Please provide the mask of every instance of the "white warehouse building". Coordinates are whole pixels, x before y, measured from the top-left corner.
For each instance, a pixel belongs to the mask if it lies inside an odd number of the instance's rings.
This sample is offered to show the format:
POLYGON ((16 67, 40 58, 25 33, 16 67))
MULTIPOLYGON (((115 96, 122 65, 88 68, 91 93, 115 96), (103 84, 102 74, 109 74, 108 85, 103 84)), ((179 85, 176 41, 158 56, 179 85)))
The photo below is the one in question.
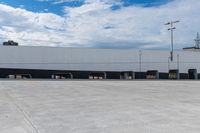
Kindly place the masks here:
MULTIPOLYGON (((166 74, 169 76, 170 69, 177 74, 174 78, 179 78, 179 74, 183 74, 184 79, 188 79, 191 71, 193 78, 198 78, 198 72, 200 72, 200 51, 174 51, 174 59, 172 62, 169 57, 170 55, 169 51, 151 50, 144 50, 122 49, 105 49, 83 48, 70 48, 58 47, 24 46, 5 46, 1 45, 0 48, 0 78, 11 77, 15 77, 20 75, 26 77, 28 75, 32 78, 77 78, 75 79, 100 78, 115 79, 122 78, 129 79, 142 78, 141 75, 146 79, 147 72, 152 71, 154 76, 157 75, 156 79, 163 76, 158 74, 164 73, 163 79, 167 78, 166 74)), ((150 72, 150 78, 152 76, 150 72)))

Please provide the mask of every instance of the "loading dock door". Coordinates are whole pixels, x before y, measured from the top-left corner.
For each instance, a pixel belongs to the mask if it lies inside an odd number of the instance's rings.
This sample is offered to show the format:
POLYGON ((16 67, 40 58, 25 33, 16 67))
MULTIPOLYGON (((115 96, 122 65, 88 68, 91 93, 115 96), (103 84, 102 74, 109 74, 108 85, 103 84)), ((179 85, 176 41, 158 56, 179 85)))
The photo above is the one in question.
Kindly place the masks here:
POLYGON ((189 69, 188 71, 189 79, 197 79, 198 75, 197 77, 197 69, 189 69))
POLYGON ((135 79, 146 79, 146 72, 135 72, 135 79))
POLYGON ((169 70, 169 79, 180 79, 179 70, 175 69, 173 70, 169 70))
POLYGON ((157 70, 150 70, 146 72, 146 79, 159 79, 159 74, 157 70))
POLYGON ((53 74, 52 77, 52 79, 73 79, 73 77, 72 73, 56 73, 58 74, 53 74))
POLYGON ((89 74, 89 79, 106 79, 106 73, 104 72, 93 72, 89 74))
POLYGON ((134 79, 135 77, 135 73, 133 72, 121 72, 120 75, 120 79, 131 80, 129 79, 134 79))
POLYGON ((13 74, 6 76, 10 79, 31 79, 32 78, 31 74, 14 74, 12 75, 13 74))

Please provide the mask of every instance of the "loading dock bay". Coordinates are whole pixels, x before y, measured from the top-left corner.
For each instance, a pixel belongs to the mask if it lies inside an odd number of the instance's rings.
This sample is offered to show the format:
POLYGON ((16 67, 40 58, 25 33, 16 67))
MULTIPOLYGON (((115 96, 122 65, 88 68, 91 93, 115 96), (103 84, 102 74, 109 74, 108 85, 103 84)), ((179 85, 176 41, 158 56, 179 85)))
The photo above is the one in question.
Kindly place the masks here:
POLYGON ((167 73, 162 72, 158 72, 158 70, 149 70, 145 72, 122 71, 118 72, 112 71, 66 71, 46 70, 30 70, 14 69, 16 70, 10 69, 0 69, 0 78, 15 79, 58 79, 56 80, 63 79, 81 79, 100 80, 112 79, 129 80, 142 79, 155 80, 164 79, 177 80, 181 80, 186 79, 195 80, 200 79, 200 74, 198 74, 197 69, 190 69, 189 68, 188 73, 180 73, 178 69, 172 69, 167 73))

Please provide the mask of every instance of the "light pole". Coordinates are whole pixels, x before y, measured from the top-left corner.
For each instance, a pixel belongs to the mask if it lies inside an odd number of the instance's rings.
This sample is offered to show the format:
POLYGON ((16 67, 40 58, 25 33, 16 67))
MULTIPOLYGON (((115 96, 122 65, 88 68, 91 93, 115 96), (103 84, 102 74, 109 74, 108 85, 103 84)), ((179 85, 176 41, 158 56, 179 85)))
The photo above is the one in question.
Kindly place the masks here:
POLYGON ((170 69, 170 57, 168 57, 168 72, 170 69))
POLYGON ((141 72, 142 63, 141 59, 142 61, 142 52, 143 51, 139 50, 139 59, 140 71, 141 72))
POLYGON ((177 68, 179 71, 179 65, 180 67, 179 62, 179 54, 177 54, 177 68))
POLYGON ((174 40, 173 35, 173 30, 175 30, 176 29, 174 25, 176 23, 181 22, 177 20, 178 21, 171 21, 165 24, 166 25, 170 25, 170 29, 169 27, 168 30, 171 31, 171 47, 170 58, 172 62, 173 60, 173 53, 174 49, 173 46, 174 48, 173 43, 173 38, 174 40))

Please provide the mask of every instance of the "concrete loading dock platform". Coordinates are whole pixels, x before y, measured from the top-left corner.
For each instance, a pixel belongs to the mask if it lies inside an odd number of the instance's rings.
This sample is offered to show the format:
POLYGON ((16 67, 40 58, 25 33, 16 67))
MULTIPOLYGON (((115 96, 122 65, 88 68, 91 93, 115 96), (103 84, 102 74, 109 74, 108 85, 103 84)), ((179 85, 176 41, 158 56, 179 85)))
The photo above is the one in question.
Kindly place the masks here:
POLYGON ((3 133, 81 133, 151 133, 199 133, 200 129, 199 125, 200 123, 200 88, 199 90, 200 82, 198 81, 116 81, 36 81, 0 81, 0 132, 3 133))

